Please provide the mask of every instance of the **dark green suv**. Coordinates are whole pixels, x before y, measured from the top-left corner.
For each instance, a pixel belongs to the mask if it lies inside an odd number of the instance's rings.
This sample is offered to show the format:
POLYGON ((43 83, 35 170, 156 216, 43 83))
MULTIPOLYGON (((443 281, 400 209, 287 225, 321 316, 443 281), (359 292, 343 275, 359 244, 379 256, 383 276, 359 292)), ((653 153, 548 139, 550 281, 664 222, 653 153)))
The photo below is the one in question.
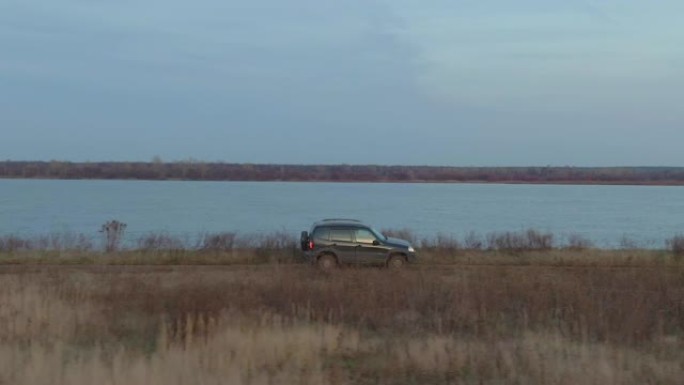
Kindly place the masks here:
POLYGON ((324 219, 313 224, 310 230, 301 232, 301 247, 307 260, 312 263, 316 264, 323 269, 329 269, 342 264, 358 264, 383 265, 393 268, 398 268, 409 262, 415 262, 416 258, 415 250, 408 241, 400 239, 387 237, 378 231, 360 221, 351 219, 324 219))

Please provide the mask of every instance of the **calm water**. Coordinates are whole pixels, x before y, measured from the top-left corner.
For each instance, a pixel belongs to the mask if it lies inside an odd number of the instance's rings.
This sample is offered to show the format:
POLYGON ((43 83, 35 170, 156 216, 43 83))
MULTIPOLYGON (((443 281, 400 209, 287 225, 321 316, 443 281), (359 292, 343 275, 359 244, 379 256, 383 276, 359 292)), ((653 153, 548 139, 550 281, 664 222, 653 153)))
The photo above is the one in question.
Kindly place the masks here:
POLYGON ((532 228, 553 232, 561 238, 575 232, 605 246, 617 246, 625 236, 646 247, 661 247, 664 239, 684 231, 684 187, 510 185, 474 184, 373 184, 218 182, 77 181, 34 180, 0 180, 0 235, 13 234, 27 236, 72 232, 96 236, 101 224, 112 218, 128 223, 127 233, 130 238, 146 233, 162 231, 179 235, 195 235, 202 232, 235 231, 242 233, 283 230, 297 234, 317 219, 329 217, 359 218, 381 228, 410 228, 420 235, 429 236, 439 232, 461 236, 471 231, 482 233, 532 228))

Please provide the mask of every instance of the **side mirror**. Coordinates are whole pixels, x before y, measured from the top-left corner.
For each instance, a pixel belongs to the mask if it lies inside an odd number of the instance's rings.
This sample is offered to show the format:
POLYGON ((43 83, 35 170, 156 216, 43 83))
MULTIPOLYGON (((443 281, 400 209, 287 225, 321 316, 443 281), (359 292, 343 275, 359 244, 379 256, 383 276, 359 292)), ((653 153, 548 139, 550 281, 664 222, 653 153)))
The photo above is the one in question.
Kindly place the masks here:
POLYGON ((380 244, 380 242, 376 239, 377 240, 373 240, 372 244, 375 246, 381 245, 380 244))

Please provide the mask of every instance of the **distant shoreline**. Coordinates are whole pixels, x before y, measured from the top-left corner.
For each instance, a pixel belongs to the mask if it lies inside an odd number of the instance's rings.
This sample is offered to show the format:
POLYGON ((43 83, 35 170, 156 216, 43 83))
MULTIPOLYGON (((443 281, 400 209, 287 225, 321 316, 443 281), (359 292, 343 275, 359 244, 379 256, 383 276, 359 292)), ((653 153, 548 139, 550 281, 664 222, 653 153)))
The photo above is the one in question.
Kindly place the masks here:
POLYGON ((36 161, 1 161, 0 166, 0 179, 102 180, 179 181, 291 182, 328 183, 428 183, 461 184, 526 184, 549 185, 623 185, 646 186, 684 186, 684 167, 479 167, 411 166, 349 165, 296 165, 274 164, 208 163, 191 161, 173 162, 92 162, 36 161))
POLYGON ((391 180, 377 180, 373 181, 363 180, 255 180, 237 180, 191 179, 174 179, 170 178, 162 179, 109 178, 66 178, 44 177, 8 177, 0 176, 0 180, 48 180, 55 181, 59 180, 64 181, 103 181, 158 182, 246 182, 269 183, 325 183, 348 184, 464 184, 513 185, 545 185, 568 186, 616 186, 671 187, 679 187, 684 186, 684 181, 674 181, 670 183, 634 182, 602 182, 564 181, 542 182, 510 181, 444 181, 422 180, 399 181, 391 180))

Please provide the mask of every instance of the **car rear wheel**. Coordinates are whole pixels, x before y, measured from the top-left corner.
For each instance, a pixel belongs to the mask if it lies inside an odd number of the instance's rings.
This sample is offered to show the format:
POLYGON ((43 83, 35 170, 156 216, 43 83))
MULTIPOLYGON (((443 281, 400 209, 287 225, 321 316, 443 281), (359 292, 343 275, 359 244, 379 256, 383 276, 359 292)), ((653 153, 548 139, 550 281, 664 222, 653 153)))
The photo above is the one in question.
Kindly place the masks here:
POLYGON ((392 255, 387 262, 387 268, 395 270, 403 268, 406 262, 406 260, 403 256, 399 255, 392 255))
POLYGON ((319 269, 326 271, 329 271, 336 268, 337 266, 337 262, 334 256, 333 256, 329 254, 325 254, 325 255, 320 256, 317 261, 317 265, 319 269))

